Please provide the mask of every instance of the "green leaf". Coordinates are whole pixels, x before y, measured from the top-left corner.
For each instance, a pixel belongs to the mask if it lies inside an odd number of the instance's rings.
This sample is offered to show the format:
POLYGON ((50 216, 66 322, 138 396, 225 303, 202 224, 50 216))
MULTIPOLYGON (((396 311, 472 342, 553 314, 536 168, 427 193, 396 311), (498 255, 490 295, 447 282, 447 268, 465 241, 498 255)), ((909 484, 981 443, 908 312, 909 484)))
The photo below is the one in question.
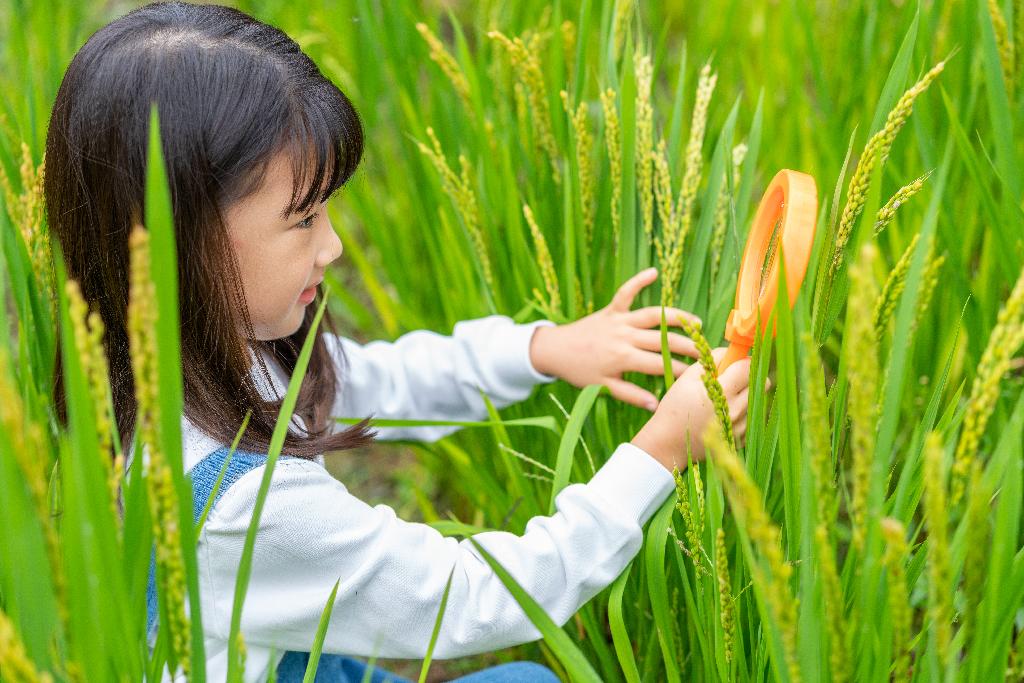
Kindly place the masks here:
POLYGON ((474 538, 470 537, 470 541, 483 558, 498 576, 534 625, 540 632, 559 660, 569 673, 573 681, 581 683, 589 681, 600 683, 600 678, 580 651, 568 636, 518 583, 498 561, 474 538))
POLYGON ((316 676, 319 661, 334 605, 340 581, 340 577, 334 585, 321 615, 305 672, 304 674, 303 683, 313 683, 316 676))

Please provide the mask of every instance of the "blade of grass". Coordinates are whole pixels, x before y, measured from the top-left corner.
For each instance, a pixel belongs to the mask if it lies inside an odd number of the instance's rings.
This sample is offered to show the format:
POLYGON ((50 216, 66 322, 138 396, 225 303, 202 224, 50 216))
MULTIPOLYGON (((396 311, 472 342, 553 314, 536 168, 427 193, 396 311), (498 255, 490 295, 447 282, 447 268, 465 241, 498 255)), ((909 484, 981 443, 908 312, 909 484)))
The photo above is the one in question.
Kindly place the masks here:
POLYGON ((260 485, 254 505, 252 519, 248 528, 239 564, 235 587, 228 643, 228 680, 233 681, 241 680, 242 666, 238 645, 243 605, 252 569, 252 561, 255 542, 264 505, 269 490, 274 467, 280 455, 296 403, 300 387, 306 371, 319 325, 325 311, 328 298, 326 294, 321 301, 300 352, 275 424, 260 485))
POLYGON ((303 679, 303 683, 313 683, 316 676, 319 661, 334 605, 340 581, 340 577, 334 585, 322 613, 319 621, 317 630, 310 653, 303 679))

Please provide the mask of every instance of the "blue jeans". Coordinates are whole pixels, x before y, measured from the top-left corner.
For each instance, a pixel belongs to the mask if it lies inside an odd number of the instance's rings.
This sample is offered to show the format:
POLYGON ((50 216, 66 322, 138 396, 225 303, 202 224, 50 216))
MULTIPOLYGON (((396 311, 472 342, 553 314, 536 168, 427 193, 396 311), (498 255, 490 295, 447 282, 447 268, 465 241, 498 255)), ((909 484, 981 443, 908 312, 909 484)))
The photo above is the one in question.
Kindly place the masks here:
MULTIPOLYGON (((557 683, 559 680, 549 668, 535 662, 521 661, 494 666, 453 680, 453 683, 557 683)), ((314 683, 362 683, 369 665, 355 658, 341 655, 321 654, 314 683)), ((285 654, 277 668, 277 682, 282 683, 296 683, 302 680, 310 654, 291 651, 285 654)), ((375 666, 370 669, 369 683, 413 683, 406 679, 375 666)))

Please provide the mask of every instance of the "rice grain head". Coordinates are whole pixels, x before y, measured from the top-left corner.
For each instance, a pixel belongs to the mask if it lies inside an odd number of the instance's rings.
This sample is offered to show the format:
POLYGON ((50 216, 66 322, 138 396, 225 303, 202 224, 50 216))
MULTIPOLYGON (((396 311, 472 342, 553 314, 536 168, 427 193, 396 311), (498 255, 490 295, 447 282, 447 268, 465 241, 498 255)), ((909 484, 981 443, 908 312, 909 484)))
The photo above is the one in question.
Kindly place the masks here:
POLYGON ((745 529, 760 558, 750 569, 755 582, 761 585, 764 596, 781 638, 786 667, 792 682, 801 681, 801 673, 796 656, 798 599, 793 593, 789 583, 792 572, 792 566, 784 560, 781 544, 781 532, 764 507, 763 494, 751 478, 732 447, 727 441, 718 422, 710 421, 705 432, 705 442, 712 461, 719 475, 738 524, 745 529))
POLYGON ((929 250, 929 261, 922 275, 921 293, 914 319, 910 329, 911 336, 913 336, 930 305, 940 278, 940 271, 946 259, 945 255, 935 256, 929 250))
POLYGON ((431 143, 430 147, 421 142, 417 143, 419 149, 430 161, 440 177, 442 188, 452 201, 470 238, 471 245, 480 264, 486 286, 491 293, 495 291, 493 274, 485 240, 481 228, 481 218, 473 185, 471 167, 468 159, 462 154, 459 158, 461 174, 457 174, 448 164, 438 139, 432 127, 427 127, 426 132, 431 143))
POLYGON ((906 530, 902 523, 891 517, 881 519, 882 535, 886 542, 883 564, 888 574, 888 603, 893 635, 893 676, 895 681, 906 681, 910 680, 912 643, 911 638, 912 612, 907 587, 905 564, 907 553, 906 530))
MULTIPOLYGON (((678 216, 673 202, 671 174, 668 165, 666 140, 660 139, 656 150, 650 155, 654 172, 654 188, 660 225, 660 233, 654 237, 655 256, 661 272, 666 273, 670 272, 669 255, 672 249, 666 241, 679 232, 677 226, 678 216)), ((674 286, 663 279, 661 291, 661 305, 670 307, 674 298, 674 286)))
POLYGON ((953 613, 951 575, 948 532, 948 513, 943 446, 939 434, 933 431, 926 436, 924 455, 924 518, 928 533, 928 605, 940 666, 944 669, 949 659, 953 613))
POLYGON ((671 245, 668 257, 671 269, 665 276, 670 291, 674 291, 681 274, 683 248, 692 224, 696 195, 701 179, 703 162, 702 151, 706 128, 708 108, 717 80, 717 74, 712 73, 710 64, 705 64, 702 68, 699 77, 689 137, 685 152, 685 168, 676 205, 676 213, 679 217, 674 228, 677 232, 666 239, 666 243, 671 245))
POLYGON ((630 26, 630 21, 633 13, 635 0, 615 0, 612 29, 614 57, 616 61, 622 53, 622 50, 626 34, 630 26))
POLYGON ((595 193, 594 172, 591 160, 593 147, 593 139, 588 125, 587 106, 586 102, 581 102, 572 110, 567 92, 563 89, 560 94, 566 113, 569 115, 575 143, 575 155, 579 178, 581 213, 587 244, 592 244, 594 227, 594 199, 595 193))
POLYGON ((452 84, 468 115, 473 118, 474 110, 470 94, 470 88, 466 77, 458 63, 443 43, 424 22, 419 22, 414 26, 429 47, 429 58, 435 62, 452 84))
POLYGON ((876 220, 874 228, 874 233, 876 236, 882 232, 894 218, 897 210, 901 206, 922 189, 924 184, 933 172, 929 171, 910 183, 900 188, 886 203, 876 214, 876 220))
POLYGON ((616 94, 613 89, 609 88, 601 93, 601 101, 605 124, 605 140, 609 158, 611 189, 611 202, 610 209, 613 239, 613 253, 617 258, 619 251, 619 244, 621 228, 622 158, 622 148, 620 124, 616 102, 616 94))
POLYGON ((528 204, 524 203, 522 209, 534 241, 537 257, 544 285, 547 292, 547 301, 542 300, 539 302, 551 317, 560 317, 561 302, 556 270, 543 233, 537 224, 532 211, 528 204))
POLYGON ((822 519, 815 528, 815 542, 817 546, 818 562, 822 585, 822 593, 829 638, 829 656, 831 681, 851 681, 853 674, 851 670, 848 654, 850 649, 850 635, 845 616, 845 600, 836 560, 835 550, 829 532, 829 523, 822 519))
MULTIPOLYGON (((729 190, 726 173, 723 173, 722 188, 718 196, 715 211, 714 225, 710 247, 711 255, 711 281, 715 282, 718 272, 724 247, 729 215, 730 204, 733 197, 729 190)), ((741 167, 747 152, 747 145, 741 142, 732 149, 732 181, 733 193, 737 190, 741 177, 741 167)))
POLYGON ((109 408, 110 402, 108 394, 110 383, 105 351, 103 345, 103 322, 97 311, 89 312, 77 280, 67 279, 65 286, 75 345, 87 383, 95 413, 100 463, 107 475, 112 517, 119 524, 118 495, 120 477, 114 466, 112 427, 113 423, 109 408))
MULTIPOLYGON (((66 581, 63 569, 64 563, 54 517, 49 508, 47 471, 50 450, 45 441, 44 431, 39 423, 30 419, 23 400, 22 392, 16 382, 6 347, 0 346, 0 405, 4 406, 0 413, 0 428, 6 436, 11 450, 10 455, 18 467, 30 497, 35 516, 42 529, 45 548, 50 566, 50 573, 58 606, 58 616, 67 631, 68 621, 66 581)), ((0 450, 2 457, 7 455, 0 450)))
POLYGON ((159 441, 160 407, 157 399, 156 328, 155 289, 150 270, 150 244, 148 232, 137 224, 130 233, 130 290, 128 311, 129 339, 137 405, 136 429, 140 432, 142 448, 147 449, 148 459, 141 453, 147 485, 155 546, 158 590, 165 603, 170 623, 163 625, 168 631, 172 654, 171 661, 179 663, 188 676, 190 665, 190 638, 188 620, 185 610, 185 575, 178 518, 178 500, 169 464, 161 450, 159 441))
POLYGON ((679 316, 678 320, 686 335, 694 341, 699 355, 699 361, 703 369, 702 380, 714 408, 715 413, 725 438, 733 450, 736 449, 729 407, 722 388, 718 378, 717 365, 713 357, 707 340, 702 333, 701 325, 679 316))
POLYGON ((0 608, 0 671, 8 683, 51 683, 53 679, 49 673, 39 671, 29 657, 22 641, 12 621, 4 611, 0 608))
POLYGON ((1015 65, 1014 44, 1010 38, 1008 24, 997 0, 988 0, 987 5, 993 28, 1004 80, 1007 92, 1011 97, 1014 89, 1014 80, 1015 65))
POLYGON ((847 198, 837 230, 829 272, 830 281, 834 279, 837 270, 843 262, 845 248, 857 220, 863 210, 866 200, 872 172, 876 164, 884 165, 896 136, 910 116, 915 99, 927 89, 944 68, 946 61, 940 61, 916 83, 902 95, 888 115, 884 126, 869 139, 858 162, 848 187, 847 198))
POLYGON ((654 147, 653 112, 651 98, 653 71, 651 57, 637 48, 635 56, 635 74, 637 89, 635 104, 636 128, 636 146, 635 153, 637 178, 643 229, 649 245, 653 238, 653 206, 654 202, 653 175, 651 157, 654 147))
POLYGON ((875 303, 872 317, 876 343, 880 343, 888 327, 888 323, 904 290, 914 250, 919 240, 920 235, 915 234, 911 242, 905 250, 888 277, 875 303))
POLYGON ((719 527, 716 536, 716 569, 719 592, 720 616, 720 621, 723 632, 723 640, 725 647, 724 655, 727 665, 732 663, 735 638, 735 611, 734 598, 732 593, 727 552, 725 545, 725 536, 724 529, 719 527))
POLYGON ((968 401, 961 434, 957 447, 952 468, 951 502, 954 506, 959 503, 964 493, 964 481, 976 456, 989 419, 998 399, 1000 382, 1009 370, 1013 354, 1024 341, 1024 269, 1020 275, 1009 297, 999 311, 996 324, 990 335, 988 343, 981 357, 968 401))
POLYGON ((979 647, 974 638, 978 624, 977 619, 988 572, 988 560, 991 549, 992 537, 989 516, 991 495, 982 475, 982 467, 980 461, 974 460, 970 473, 965 525, 968 534, 963 572, 964 615, 962 621, 963 641, 968 649, 979 647))
POLYGON ((851 503, 851 520, 854 548, 863 549, 867 522, 867 506, 874 452, 878 410, 879 367, 875 342, 876 334, 873 325, 872 309, 877 298, 877 287, 874 277, 874 264, 878 257, 877 249, 873 243, 866 243, 851 271, 851 293, 847 317, 848 323, 842 348, 845 354, 849 381, 849 413, 852 426, 851 449, 853 489, 851 503))
POLYGON ((49 236, 43 229, 44 215, 43 180, 45 169, 45 160, 36 166, 28 143, 21 141, 21 162, 19 168, 20 193, 15 190, 1 163, 0 166, 0 187, 12 225, 18 230, 26 248, 37 285, 44 301, 49 303, 51 316, 56 316, 56 282, 49 236))
POLYGON ((540 38, 538 33, 533 33, 528 43, 521 37, 510 39, 499 31, 493 30, 486 34, 505 49, 519 82, 523 85, 530 107, 539 145, 549 158, 553 181, 557 184, 561 182, 559 163, 560 154, 553 135, 551 115, 543 73, 538 55, 540 38))

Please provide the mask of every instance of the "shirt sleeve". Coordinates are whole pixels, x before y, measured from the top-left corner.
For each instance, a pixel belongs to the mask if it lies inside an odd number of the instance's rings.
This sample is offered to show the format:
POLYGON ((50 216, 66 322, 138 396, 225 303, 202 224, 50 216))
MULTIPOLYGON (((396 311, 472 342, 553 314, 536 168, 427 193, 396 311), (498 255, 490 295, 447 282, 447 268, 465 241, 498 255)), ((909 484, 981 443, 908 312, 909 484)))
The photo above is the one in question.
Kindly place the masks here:
MULTIPOLYGON (((447 606, 433 657, 444 658, 467 656, 536 640, 542 636, 469 539, 446 538, 427 524, 402 521, 388 505, 368 506, 314 462, 288 458, 277 463, 257 535, 250 582, 241 619, 245 643, 282 650, 310 650, 322 611, 336 580, 340 582, 324 646, 324 652, 390 658, 423 658, 429 642, 449 574, 454 570, 447 606)), ((570 484, 556 496, 556 514, 529 519, 522 536, 502 531, 481 532, 473 536, 559 625, 564 625, 581 606, 612 582, 642 547, 642 528, 674 487, 673 476, 649 454, 630 443, 622 443, 588 483, 570 484)), ((263 469, 259 467, 240 478, 215 506, 202 532, 199 550, 208 571, 201 572, 204 627, 221 638, 227 639, 235 577, 263 469)))
MULTIPOLYGON (((494 315, 456 323, 451 337, 425 330, 409 332, 392 342, 375 341, 362 345, 349 339, 327 333, 325 338, 340 379, 340 389, 331 414, 336 417, 364 418, 372 414, 377 418, 473 421, 486 419, 486 406, 477 389, 480 388, 498 408, 526 399, 536 384, 555 381, 555 377, 539 373, 531 363, 529 355, 530 340, 537 326, 555 324, 547 319, 518 325, 508 316, 494 315)), ((434 441, 455 431, 457 426, 405 427, 377 428, 380 440, 408 439, 434 441)))

